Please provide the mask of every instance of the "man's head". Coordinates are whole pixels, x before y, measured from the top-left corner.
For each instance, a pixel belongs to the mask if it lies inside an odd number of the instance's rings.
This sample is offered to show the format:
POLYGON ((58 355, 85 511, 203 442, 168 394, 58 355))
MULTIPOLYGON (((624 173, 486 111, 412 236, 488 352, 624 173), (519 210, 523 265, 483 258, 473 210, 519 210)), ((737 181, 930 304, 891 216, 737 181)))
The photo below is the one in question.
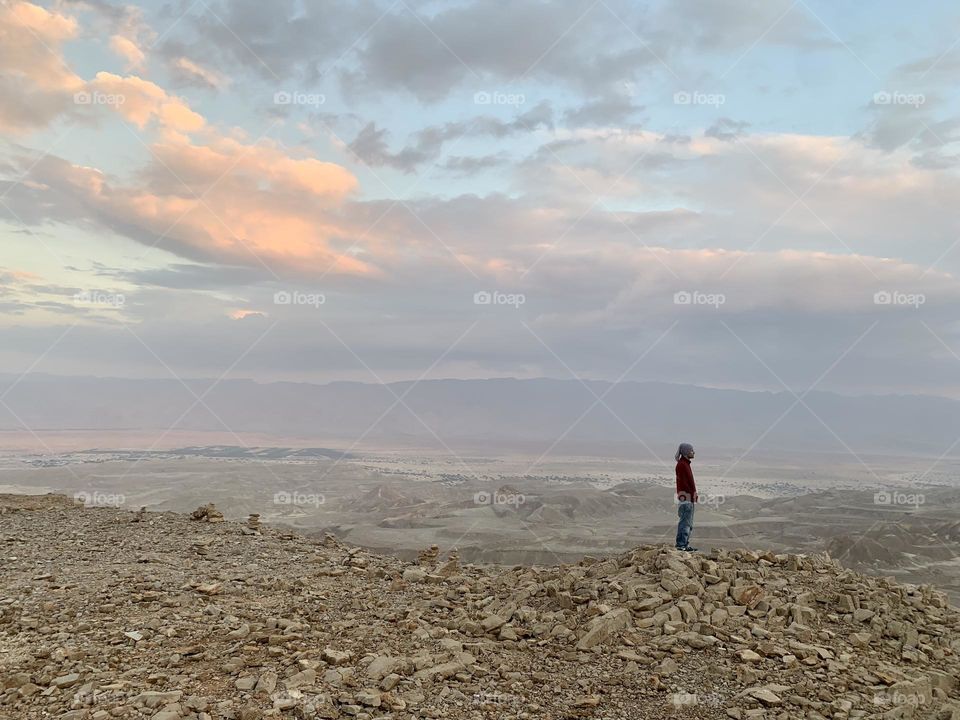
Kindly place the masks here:
POLYGON ((681 457, 690 460, 694 459, 695 451, 691 443, 681 443, 676 454, 675 458, 678 462, 681 458, 681 457))

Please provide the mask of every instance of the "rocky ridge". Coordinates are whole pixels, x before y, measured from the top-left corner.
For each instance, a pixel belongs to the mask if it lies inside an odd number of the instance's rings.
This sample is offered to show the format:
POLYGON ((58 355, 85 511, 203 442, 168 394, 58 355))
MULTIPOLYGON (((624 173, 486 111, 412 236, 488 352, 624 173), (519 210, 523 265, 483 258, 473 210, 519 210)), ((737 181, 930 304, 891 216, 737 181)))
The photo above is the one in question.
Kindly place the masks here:
POLYGON ((576 565, 510 568, 466 565, 436 549, 426 549, 413 564, 327 539, 316 541, 272 527, 227 521, 210 505, 191 516, 84 507, 62 496, 4 496, 0 498, 0 718, 256 720, 267 718, 503 719, 762 718, 792 719, 925 718, 960 720, 960 612, 931 587, 903 585, 846 570, 827 556, 802 556, 737 550, 687 554, 662 546, 644 546, 612 558, 585 558, 576 565))

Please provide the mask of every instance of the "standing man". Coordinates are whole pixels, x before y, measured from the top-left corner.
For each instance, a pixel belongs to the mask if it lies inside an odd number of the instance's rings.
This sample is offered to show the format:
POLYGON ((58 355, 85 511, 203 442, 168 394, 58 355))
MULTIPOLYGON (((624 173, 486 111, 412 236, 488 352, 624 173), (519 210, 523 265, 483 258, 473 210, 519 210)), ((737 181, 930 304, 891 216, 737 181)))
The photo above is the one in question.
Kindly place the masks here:
POLYGON ((679 520, 676 538, 676 549, 691 552, 697 550, 689 545, 689 541, 693 526, 695 504, 698 499, 691 463, 695 455, 694 447, 688 443, 681 443, 675 456, 677 461, 676 472, 676 488, 679 520))

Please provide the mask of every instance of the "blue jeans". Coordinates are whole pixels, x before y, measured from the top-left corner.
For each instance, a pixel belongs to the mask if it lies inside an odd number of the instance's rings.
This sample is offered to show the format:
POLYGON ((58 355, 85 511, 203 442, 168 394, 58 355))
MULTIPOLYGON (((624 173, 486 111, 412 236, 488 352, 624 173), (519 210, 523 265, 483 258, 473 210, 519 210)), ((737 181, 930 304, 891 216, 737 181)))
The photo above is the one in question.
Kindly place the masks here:
POLYGON ((681 549, 688 547, 690 537, 693 527, 693 522, 695 503, 688 501, 683 501, 678 503, 678 514, 679 520, 676 538, 676 547, 681 549))

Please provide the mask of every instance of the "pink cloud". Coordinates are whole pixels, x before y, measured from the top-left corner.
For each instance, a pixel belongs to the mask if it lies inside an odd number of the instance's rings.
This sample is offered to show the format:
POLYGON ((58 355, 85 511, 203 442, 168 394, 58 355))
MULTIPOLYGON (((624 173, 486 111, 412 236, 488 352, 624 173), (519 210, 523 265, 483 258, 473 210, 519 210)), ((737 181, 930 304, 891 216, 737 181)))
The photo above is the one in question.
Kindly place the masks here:
POLYGON ((117 102, 111 104, 120 115, 142 130, 152 119, 157 119, 161 126, 181 133, 191 133, 200 130, 205 124, 204 118, 190 109, 186 102, 179 98, 168 94, 164 89, 152 82, 136 76, 121 77, 107 72, 99 72, 88 85, 89 91, 118 98, 117 102))
MULTIPOLYGON (((135 76, 122 77, 108 72, 98 72, 93 80, 86 81, 71 70, 63 56, 63 44, 78 35, 79 26, 76 19, 23 1, 0 6, 0 130, 20 133, 43 128, 60 117, 114 111, 141 129, 154 120, 167 132, 193 133, 205 126, 204 118, 192 110, 183 99, 169 94, 154 82, 135 76)), ((126 59, 131 67, 141 65, 145 56, 133 39, 115 34, 110 41, 112 49, 126 59)))
POLYGON ((211 88, 221 89, 229 85, 229 79, 218 73, 205 67, 190 59, 185 57, 178 57, 171 64, 172 70, 183 79, 191 83, 211 88))
POLYGON ((138 69, 143 66, 145 59, 145 54, 135 41, 122 35, 117 34, 111 37, 110 44, 111 49, 120 57, 126 61, 126 68, 129 70, 138 69))
POLYGON ((309 271, 354 274, 376 273, 375 266, 346 251, 354 231, 342 219, 343 204, 357 186, 356 180, 344 167, 310 158, 293 158, 270 142, 250 145, 209 133, 209 146, 178 139, 153 146, 153 160, 140 172, 138 183, 124 184, 96 169, 49 158, 37 164, 30 177, 42 203, 78 208, 79 217, 91 218, 145 244, 158 246, 185 257, 228 264, 256 266, 276 273, 309 271))
MULTIPOLYGON (((61 44, 78 33, 77 20, 25 2, 17 2, 0 9, 0 69, 20 79, 18 86, 2 85, 6 102, 0 105, 0 127, 22 131, 42 127, 65 113, 113 111, 142 131, 152 125, 160 130, 162 140, 151 147, 151 159, 140 174, 140 183, 122 185, 97 169, 51 159, 38 165, 36 175, 27 179, 24 187, 40 195, 60 194, 60 201, 80 208, 81 216, 95 217, 148 244, 156 243, 182 255, 232 263, 357 274, 375 272, 371 264, 335 247, 352 232, 336 218, 343 201, 357 188, 356 178, 341 166, 309 157, 293 157, 271 141, 251 145, 207 127, 205 119, 184 101, 148 79, 100 71, 88 82, 71 72, 61 55, 61 44), (18 116, 15 109, 44 107, 35 97, 41 91, 49 97, 49 109, 30 117, 18 116), (202 133, 201 141, 188 137, 202 133)), ((115 34, 110 46, 133 64, 141 63, 144 55, 130 38, 115 34)))
POLYGON ((84 81, 71 71, 60 55, 61 44, 78 34, 78 25, 74 19, 26 2, 0 3, 0 131, 19 133, 45 125, 70 108, 73 93, 83 89, 84 81))

